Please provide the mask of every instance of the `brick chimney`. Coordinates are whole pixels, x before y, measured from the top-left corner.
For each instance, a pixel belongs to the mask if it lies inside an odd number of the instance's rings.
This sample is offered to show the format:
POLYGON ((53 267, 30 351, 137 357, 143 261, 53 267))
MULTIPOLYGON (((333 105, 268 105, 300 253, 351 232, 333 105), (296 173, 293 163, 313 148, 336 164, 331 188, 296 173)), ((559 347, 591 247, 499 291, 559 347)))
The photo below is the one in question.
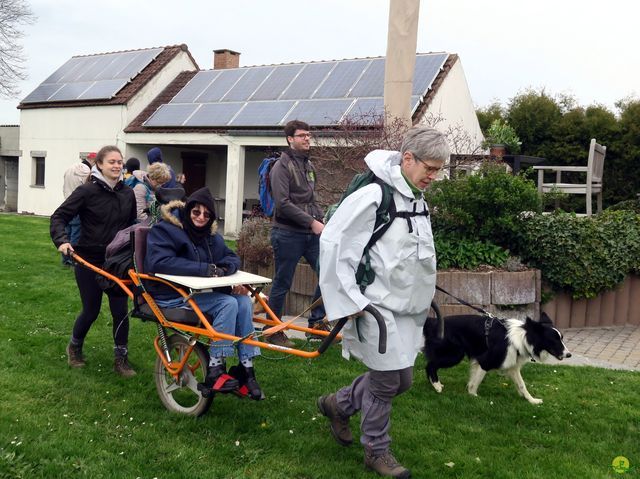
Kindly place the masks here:
POLYGON ((217 50, 214 50, 214 69, 224 69, 239 68, 239 63, 240 53, 227 49, 221 49, 217 50))

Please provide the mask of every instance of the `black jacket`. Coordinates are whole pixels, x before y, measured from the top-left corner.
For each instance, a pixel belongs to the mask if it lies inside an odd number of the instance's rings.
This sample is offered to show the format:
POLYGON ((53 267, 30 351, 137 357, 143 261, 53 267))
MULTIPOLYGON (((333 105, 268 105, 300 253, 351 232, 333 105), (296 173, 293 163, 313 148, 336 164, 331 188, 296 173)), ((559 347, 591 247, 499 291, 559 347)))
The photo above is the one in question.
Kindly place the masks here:
POLYGON ((105 259, 105 250, 118 231, 127 227, 134 223, 136 219, 136 203, 133 190, 119 181, 113 190, 99 178, 91 175, 91 181, 80 186, 58 207, 51 217, 50 222, 50 235, 56 247, 70 241, 65 231, 65 227, 76 215, 80 215, 81 227, 81 233, 78 244, 74 246, 75 251, 84 259, 98 266, 102 265, 105 259))

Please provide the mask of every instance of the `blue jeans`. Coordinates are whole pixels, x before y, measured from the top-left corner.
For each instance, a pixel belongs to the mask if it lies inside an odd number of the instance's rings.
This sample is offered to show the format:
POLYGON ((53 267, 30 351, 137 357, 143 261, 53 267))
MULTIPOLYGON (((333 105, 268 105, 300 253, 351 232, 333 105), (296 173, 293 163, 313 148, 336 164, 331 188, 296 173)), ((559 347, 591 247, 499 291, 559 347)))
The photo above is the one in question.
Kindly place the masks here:
MULTIPOLYGON (((235 336, 243 337, 254 331, 253 319, 253 305, 248 295, 234 295, 214 291, 196 294, 193 298, 203 312, 209 314, 213 319, 212 327, 218 332, 235 336)), ((212 343, 209 350, 210 356, 216 358, 234 356, 235 351, 231 340, 220 340, 212 343)), ((251 358, 260 355, 260 348, 256 346, 250 346, 243 342, 238 344, 238 354, 240 360, 251 358)), ((159 306, 165 308, 181 307, 185 304, 182 298, 177 298, 172 300, 156 301, 159 306)))
MULTIPOLYGON (((318 275, 319 245, 319 236, 312 233, 301 233, 273 227, 271 234, 271 243, 273 248, 275 261, 275 273, 269 297, 269 307, 278 317, 282 316, 286 294, 290 290, 296 267, 300 258, 304 258, 318 275)), ((324 305, 319 305, 312 310, 309 320, 310 325, 323 319, 325 315, 324 305)), ((313 297, 313 302, 320 297, 320 289, 318 285, 313 297)))

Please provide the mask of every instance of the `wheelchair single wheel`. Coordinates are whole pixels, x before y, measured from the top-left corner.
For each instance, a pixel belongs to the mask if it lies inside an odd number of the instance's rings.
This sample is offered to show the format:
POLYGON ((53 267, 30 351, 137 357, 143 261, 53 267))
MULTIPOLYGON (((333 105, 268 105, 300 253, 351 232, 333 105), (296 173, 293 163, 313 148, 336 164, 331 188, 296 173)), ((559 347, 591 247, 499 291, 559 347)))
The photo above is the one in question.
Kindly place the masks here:
MULTIPOLYGON (((162 360, 158 357, 155 364, 155 381, 158 394, 163 405, 170 411, 195 416, 201 416, 207 412, 213 400, 213 396, 206 398, 202 397, 197 387, 198 383, 204 382, 207 371, 208 361, 208 354, 203 344, 197 343, 189 356, 188 362, 183 369, 177 381, 165 368, 162 360)), ((189 341, 182 336, 175 334, 168 338, 168 347, 172 361, 177 363, 181 361, 189 347, 189 341)))

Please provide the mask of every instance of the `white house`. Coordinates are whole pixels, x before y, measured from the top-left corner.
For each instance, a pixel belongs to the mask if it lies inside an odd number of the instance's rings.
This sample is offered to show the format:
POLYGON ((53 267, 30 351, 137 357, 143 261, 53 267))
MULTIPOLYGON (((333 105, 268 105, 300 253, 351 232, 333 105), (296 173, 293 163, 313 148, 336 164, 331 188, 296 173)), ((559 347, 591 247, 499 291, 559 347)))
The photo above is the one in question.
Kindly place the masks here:
MULTIPOLYGON (((239 53, 229 50, 215 50, 213 70, 200 70, 183 44, 170 47, 74 57, 53 74, 21 102, 20 163, 18 211, 49 215, 62 200, 62 174, 69 165, 106 144, 118 144, 127 159, 133 155, 141 160, 144 168, 147 150, 157 145, 162 149, 164 160, 178 172, 185 172, 187 193, 207 184, 217 199, 217 208, 226 237, 237 236, 241 226, 243 206, 258 199, 257 168, 267 148, 287 146, 281 128, 291 119, 302 119, 315 128, 326 128, 358 115, 383 113, 384 57, 239 67, 239 53), (124 63, 130 66, 116 72, 124 63)), ((448 53, 417 54, 411 107, 415 125, 439 118, 438 129, 456 128, 467 135, 471 143, 480 144, 482 136, 459 57, 448 53)))

